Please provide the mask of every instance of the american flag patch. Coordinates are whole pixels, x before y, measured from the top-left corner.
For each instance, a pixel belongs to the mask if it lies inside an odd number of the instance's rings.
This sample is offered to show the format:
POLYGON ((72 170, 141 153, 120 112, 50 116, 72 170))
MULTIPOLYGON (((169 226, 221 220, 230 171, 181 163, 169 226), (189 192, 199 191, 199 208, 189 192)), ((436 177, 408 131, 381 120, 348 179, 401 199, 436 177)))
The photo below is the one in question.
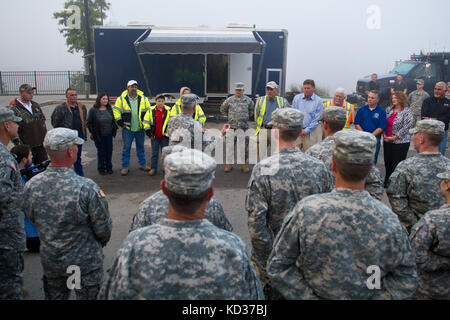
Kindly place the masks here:
POLYGON ((12 160, 10 163, 10 167, 14 169, 14 171, 17 171, 17 168, 14 162, 12 160))
POLYGON ((103 193, 103 189, 102 191, 100 188, 99 193, 102 198, 106 198, 106 196, 104 192, 103 193))

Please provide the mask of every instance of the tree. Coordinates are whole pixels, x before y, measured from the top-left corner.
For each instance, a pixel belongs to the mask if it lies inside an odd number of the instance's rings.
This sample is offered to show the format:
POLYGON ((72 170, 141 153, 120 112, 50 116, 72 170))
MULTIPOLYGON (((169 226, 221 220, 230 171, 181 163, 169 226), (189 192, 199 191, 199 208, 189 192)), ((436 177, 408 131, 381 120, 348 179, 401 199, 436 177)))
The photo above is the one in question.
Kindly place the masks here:
MULTIPOLYGON (((84 0, 67 0, 64 6, 65 10, 53 14, 54 18, 58 20, 58 24, 63 27, 58 30, 64 35, 69 52, 72 53, 82 51, 85 55, 88 47, 85 24, 86 24, 84 12, 85 12, 84 0), (78 7, 75 11, 73 6, 78 7)), ((89 21, 91 26, 101 25, 103 20, 107 17, 105 12, 110 8, 110 4, 105 0, 89 0, 89 21)), ((93 39, 90 47, 93 48, 93 39)))

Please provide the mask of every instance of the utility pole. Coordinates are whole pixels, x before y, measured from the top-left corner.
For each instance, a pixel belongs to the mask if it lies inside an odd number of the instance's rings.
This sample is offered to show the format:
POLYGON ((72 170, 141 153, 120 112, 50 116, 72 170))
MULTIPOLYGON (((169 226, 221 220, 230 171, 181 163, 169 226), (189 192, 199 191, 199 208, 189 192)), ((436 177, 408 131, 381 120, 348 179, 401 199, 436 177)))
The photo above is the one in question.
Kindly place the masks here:
POLYGON ((89 0, 84 0, 85 18, 85 24, 86 40, 87 44, 85 48, 85 75, 87 72, 87 78, 89 85, 89 87, 86 83, 86 98, 88 98, 91 91, 96 91, 94 80, 94 74, 92 57, 92 41, 90 24, 89 5, 89 0))

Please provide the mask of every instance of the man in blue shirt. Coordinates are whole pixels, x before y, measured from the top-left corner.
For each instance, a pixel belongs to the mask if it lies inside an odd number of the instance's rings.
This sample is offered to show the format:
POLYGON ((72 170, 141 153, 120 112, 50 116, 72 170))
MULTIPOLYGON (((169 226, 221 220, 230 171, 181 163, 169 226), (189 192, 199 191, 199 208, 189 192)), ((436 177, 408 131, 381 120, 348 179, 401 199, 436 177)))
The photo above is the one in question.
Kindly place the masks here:
POLYGON ((385 110, 378 105, 379 101, 379 93, 376 91, 370 91, 368 95, 368 105, 362 106, 357 112, 355 119, 355 128, 358 130, 368 132, 373 134, 377 139, 377 143, 375 156, 374 163, 376 166, 381 143, 381 135, 386 129, 386 114, 385 110))
POLYGON ((323 106, 323 102, 321 98, 315 94, 315 81, 308 79, 303 82, 303 93, 299 94, 294 97, 292 107, 299 110, 304 114, 303 128, 296 143, 299 148, 303 151, 305 151, 314 144, 322 140, 322 133, 318 118, 321 114, 323 106))

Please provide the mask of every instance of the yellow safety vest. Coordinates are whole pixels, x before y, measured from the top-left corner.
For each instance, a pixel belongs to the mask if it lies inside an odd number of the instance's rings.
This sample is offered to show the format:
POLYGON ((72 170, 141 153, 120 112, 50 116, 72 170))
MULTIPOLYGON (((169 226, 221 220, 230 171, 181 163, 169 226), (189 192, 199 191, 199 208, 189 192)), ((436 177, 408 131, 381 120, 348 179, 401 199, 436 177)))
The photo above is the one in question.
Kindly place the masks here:
MULTIPOLYGON (((196 105, 195 109, 194 120, 200 120, 204 126, 206 121, 206 117, 200 105, 196 105)), ((181 99, 178 99, 172 108, 170 114, 170 116, 175 116, 181 113, 181 99)))
MULTIPOLYGON (((257 119, 257 126, 255 135, 258 135, 260 130, 261 130, 266 109, 267 95, 263 97, 261 97, 258 101, 258 105, 260 108, 260 113, 257 119), (261 108, 261 100, 264 98, 263 103, 261 108)), ((276 96, 278 107, 279 108, 284 108, 284 98, 281 98, 279 96, 276 96), (280 100, 281 99, 281 103, 280 105, 280 100)))
MULTIPOLYGON (((352 117, 354 110, 354 105, 351 104, 346 102, 345 104, 346 114, 346 120, 347 118, 345 125, 343 129, 344 130, 350 129, 350 125, 352 122, 352 117)), ((336 106, 332 103, 335 101, 331 100, 323 103, 323 108, 329 107, 332 106, 336 106)))
MULTIPOLYGON (((116 121, 123 120, 125 126, 129 131, 131 128, 131 115, 132 111, 130 106, 128 102, 128 92, 126 89, 117 99, 113 108, 113 114, 116 121)), ((146 113, 150 109, 150 104, 148 100, 144 95, 142 91, 137 90, 137 94, 139 105, 139 113, 138 111, 140 128, 143 128, 143 119, 146 113)))
MULTIPOLYGON (((155 119, 156 105, 155 105, 150 107, 150 108, 146 113, 144 117, 143 123, 143 127, 146 131, 150 129, 150 127, 155 125, 154 120, 155 119)), ((162 134, 167 137, 168 137, 168 135, 166 131, 167 125, 169 121, 170 117, 171 109, 169 106, 164 105, 164 109, 165 111, 163 121, 164 119, 162 130, 162 134)))

